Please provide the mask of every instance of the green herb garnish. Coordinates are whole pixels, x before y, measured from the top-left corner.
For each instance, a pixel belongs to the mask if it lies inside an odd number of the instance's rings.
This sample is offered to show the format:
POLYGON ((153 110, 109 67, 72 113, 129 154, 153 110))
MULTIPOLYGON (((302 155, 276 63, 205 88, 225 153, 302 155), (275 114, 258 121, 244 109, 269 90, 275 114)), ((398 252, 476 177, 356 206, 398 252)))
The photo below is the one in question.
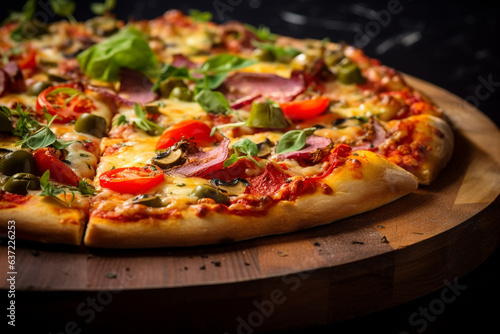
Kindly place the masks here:
POLYGON ((243 158, 248 158, 258 166, 261 167, 261 166, 253 157, 258 155, 258 148, 256 144, 252 141, 246 138, 238 141, 232 145, 234 152, 229 158, 225 160, 223 166, 226 167, 230 166, 239 160, 243 158))
POLYGON ((50 181, 50 170, 46 170, 40 178, 40 184, 41 190, 40 196, 45 196, 50 197, 55 199, 62 204, 66 205, 70 207, 74 201, 76 195, 75 192, 79 192, 82 196, 90 196, 96 194, 95 188, 90 184, 84 180, 79 181, 77 187, 68 186, 64 185, 57 185, 50 181), (62 194, 66 195, 68 191, 72 194, 72 199, 68 202, 57 197, 62 194))
POLYGON ((195 22, 207 22, 211 20, 212 20, 212 13, 207 11, 200 11, 196 9, 190 9, 189 12, 189 16, 191 16, 195 22))
POLYGON ((248 24, 244 24, 245 28, 252 32, 256 35, 259 40, 273 42, 277 39, 277 35, 272 33, 271 32, 269 28, 263 25, 259 25, 259 27, 257 28, 253 26, 248 24))
POLYGON ((278 154, 297 151, 301 149, 305 146, 307 137, 313 134, 316 128, 312 127, 311 128, 307 128, 303 130, 292 130, 285 133, 281 138, 276 148, 276 153, 278 154))
POLYGON ((49 0, 49 5, 54 12, 58 15, 67 18, 69 22, 73 23, 73 24, 77 23, 77 21, 73 15, 74 12, 76 8, 76 4, 74 1, 66 0, 49 0))
POLYGON ((165 129, 159 125, 147 119, 147 114, 143 108, 136 102, 134 105, 134 112, 138 119, 133 119, 132 122, 134 126, 144 131, 148 134, 152 136, 160 135, 165 129))
POLYGON ((90 77, 103 81, 114 81, 119 80, 119 70, 123 67, 139 71, 152 71, 157 68, 157 60, 155 55, 149 46, 145 37, 140 31, 133 27, 129 26, 121 29, 119 32, 100 43, 94 45, 88 48, 84 51, 78 54, 77 59, 81 69, 90 77))
POLYGON ((105 0, 104 3, 99 3, 95 2, 90 4, 90 8, 93 13, 97 15, 102 15, 110 12, 115 8, 117 0, 105 0))

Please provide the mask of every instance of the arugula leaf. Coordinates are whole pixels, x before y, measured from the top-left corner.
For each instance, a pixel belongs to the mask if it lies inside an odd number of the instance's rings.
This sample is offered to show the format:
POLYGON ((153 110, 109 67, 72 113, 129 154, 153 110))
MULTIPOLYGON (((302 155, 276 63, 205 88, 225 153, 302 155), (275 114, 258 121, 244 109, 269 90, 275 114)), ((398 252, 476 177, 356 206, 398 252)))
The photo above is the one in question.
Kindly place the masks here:
POLYGON ((55 199, 62 204, 66 205, 71 207, 74 197, 74 193, 73 195, 73 199, 69 202, 67 202, 58 197, 58 195, 62 194, 66 195, 66 191, 61 188, 54 185, 49 181, 50 177, 50 170, 46 170, 42 176, 40 178, 40 185, 42 192, 41 190, 40 196, 45 196, 50 197, 55 199))
POLYGON ((261 166, 253 157, 258 155, 258 148, 256 144, 252 141, 246 138, 238 141, 232 145, 234 152, 229 158, 224 161, 223 167, 227 167, 230 166, 239 160, 243 158, 248 158, 258 166, 261 167, 261 166))
POLYGON ((134 112, 138 119, 132 120, 133 125, 140 129, 144 131, 149 135, 154 136, 161 134, 165 129, 159 125, 147 119, 147 114, 143 108, 136 102, 134 105, 134 112))
POLYGON ((297 151, 301 149, 305 146, 307 137, 313 134, 316 128, 312 127, 311 128, 307 128, 303 130, 292 130, 285 133, 281 138, 276 148, 276 153, 278 154, 297 151))
POLYGON ((82 181, 79 181, 77 189, 83 196, 88 196, 95 195, 96 193, 96 191, 93 185, 89 183, 84 180, 80 180, 82 181))
POLYGON ((16 136, 20 138, 24 138, 27 136, 31 135, 32 132, 38 130, 41 126, 39 122, 32 118, 28 111, 22 111, 20 105, 18 104, 15 110, 11 110, 19 117, 16 124, 16 128, 11 132, 16 136))
POLYGON ((11 12, 7 18, 3 21, 3 23, 12 22, 24 22, 29 21, 32 19, 36 9, 36 0, 28 0, 23 6, 21 12, 17 12, 15 11, 11 12))
POLYGON ((149 46, 145 36, 138 30, 131 26, 123 28, 117 33, 100 43, 94 45, 90 47, 78 54, 77 59, 81 69, 90 77, 103 81, 114 81, 119 80, 119 71, 122 66, 133 70, 142 71, 150 71, 157 68, 157 60, 155 55, 149 46))
POLYGON ((154 91, 158 90, 161 84, 161 82, 171 77, 175 77, 176 78, 192 80, 193 78, 190 76, 189 71, 185 66, 178 68, 172 65, 168 64, 165 64, 160 71, 158 80, 157 81, 152 87, 152 91, 154 91))
POLYGON ((97 15, 102 15, 108 12, 110 12, 115 8, 117 0, 105 0, 104 3, 92 3, 90 4, 90 8, 93 13, 97 15))
POLYGON ((62 204, 66 205, 70 208, 75 198, 75 192, 79 192, 82 196, 90 196, 96 194, 96 190, 91 184, 84 180, 80 180, 77 187, 68 186, 64 185, 54 185, 50 180, 50 170, 46 170, 40 178, 40 184, 41 190, 40 196, 45 196, 50 197, 55 199, 62 204), (63 194, 66 196, 68 190, 72 195, 71 201, 67 202, 57 196, 63 194))
POLYGON ((245 28, 254 33, 260 40, 273 42, 277 39, 277 35, 272 33, 271 32, 269 28, 263 25, 259 25, 259 27, 257 28, 253 26, 248 24, 244 24, 245 28))
POLYGON ((204 110, 211 113, 220 114, 226 114, 232 110, 228 102, 222 93, 208 89, 202 89, 195 95, 194 99, 202 108, 204 110))
POLYGON ((66 0, 49 0, 49 5, 54 12, 58 15, 64 17, 65 17, 72 23, 77 23, 77 21, 73 15, 74 12, 76 8, 76 4, 74 1, 66 0))
POLYGON ((195 22, 207 22, 211 20, 212 20, 212 13, 207 11, 203 11, 203 12, 196 9, 190 9, 189 12, 189 16, 191 16, 195 22))
POLYGON ((119 126, 123 124, 127 124, 129 123, 128 120, 127 120, 125 115, 120 115, 116 120, 114 126, 119 126))

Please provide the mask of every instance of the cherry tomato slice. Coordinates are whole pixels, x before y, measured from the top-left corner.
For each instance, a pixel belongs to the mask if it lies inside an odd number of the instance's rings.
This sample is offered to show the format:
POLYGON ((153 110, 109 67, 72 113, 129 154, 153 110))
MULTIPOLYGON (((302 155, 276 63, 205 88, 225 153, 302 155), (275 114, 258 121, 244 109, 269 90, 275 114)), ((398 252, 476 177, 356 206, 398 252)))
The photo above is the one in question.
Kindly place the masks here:
POLYGON ((41 176, 46 170, 50 170, 50 177, 54 180, 60 183, 73 186, 77 186, 81 178, 69 167, 60 160, 54 153, 55 149, 51 148, 40 148, 35 150, 33 154, 36 162, 36 166, 37 174, 41 176))
POLYGON ((36 61, 36 52, 34 49, 30 48, 25 52, 20 55, 20 56, 15 58, 19 68, 23 70, 27 70, 27 69, 31 70, 35 70, 37 66, 36 61))
POLYGON ((302 120, 312 118, 319 115, 328 107, 329 103, 329 98, 321 96, 313 99, 298 101, 285 102, 280 104, 280 106, 286 116, 293 120, 302 120))
POLYGON ((217 141, 215 136, 213 137, 210 136, 211 128, 205 123, 201 121, 197 120, 186 120, 171 126, 164 130, 156 145, 156 149, 164 149, 169 147, 173 145, 183 137, 186 139, 192 138, 198 146, 209 146, 217 141))
POLYGON ((50 114, 60 116, 55 119, 54 122, 61 123, 66 123, 78 119, 79 116, 84 113, 90 113, 97 108, 92 100, 84 94, 83 89, 80 84, 72 83, 50 87, 41 92, 38 97, 36 107, 36 111, 41 111, 45 106, 50 114))
POLYGON ((99 180, 101 187, 107 188, 117 192, 132 194, 141 192, 142 193, 160 184, 164 179, 164 175, 162 171, 152 166, 146 166, 142 167, 128 167, 112 169, 101 174, 99 180))

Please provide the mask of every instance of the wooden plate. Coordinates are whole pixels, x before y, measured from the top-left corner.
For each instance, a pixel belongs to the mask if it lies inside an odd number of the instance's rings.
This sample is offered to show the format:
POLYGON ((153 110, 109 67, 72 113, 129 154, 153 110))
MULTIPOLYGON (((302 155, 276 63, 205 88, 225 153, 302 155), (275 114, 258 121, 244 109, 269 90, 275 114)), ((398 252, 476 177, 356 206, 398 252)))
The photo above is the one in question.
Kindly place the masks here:
MULTIPOLYGON (((273 236, 227 245, 179 249, 118 251, 44 245, 16 241, 15 286, 20 298, 24 298, 23 310, 60 329, 73 321, 78 327, 93 324, 123 323, 124 317, 131 316, 172 329, 207 330, 247 333, 257 329, 280 329, 319 324, 351 318, 404 303, 450 284, 482 263, 500 244, 499 206, 500 180, 500 131, 486 116, 463 100, 440 88, 412 77, 406 77, 410 84, 426 93, 444 109, 454 126, 456 150, 450 163, 433 184, 382 208, 325 226, 280 236, 273 236)), ((0 258, 7 259, 6 239, 1 239, 0 258)), ((0 268, 3 273, 11 272, 3 259, 0 268)), ((9 290, 9 282, 5 279, 0 282, 2 289, 9 290)))

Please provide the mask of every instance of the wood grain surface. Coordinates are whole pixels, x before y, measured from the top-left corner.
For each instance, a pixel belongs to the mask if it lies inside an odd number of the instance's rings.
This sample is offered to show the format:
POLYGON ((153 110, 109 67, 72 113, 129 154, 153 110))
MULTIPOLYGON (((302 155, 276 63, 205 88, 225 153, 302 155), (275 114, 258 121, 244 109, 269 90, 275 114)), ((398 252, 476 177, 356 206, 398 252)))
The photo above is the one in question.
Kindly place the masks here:
MULTIPOLYGON (((445 90, 415 78, 407 77, 410 83, 427 94, 445 110, 455 131, 455 151, 451 161, 435 182, 393 203, 370 212, 314 229, 231 244, 181 249, 129 250, 88 249, 84 247, 55 246, 16 241, 16 289, 27 305, 28 314, 43 314, 43 324, 53 324, 54 331, 73 321, 79 326, 96 325, 104 327, 129 315, 151 322, 151 315, 161 313, 153 321, 174 331, 208 331, 249 333, 257 329, 262 330, 293 328, 347 319, 400 304, 441 288, 477 267, 497 248, 500 242, 500 200, 500 133, 497 127, 478 110, 445 90), (106 317, 91 316, 88 298, 96 300, 102 308, 106 307, 106 317)), ((2 238, 0 258, 7 259, 6 239, 2 238)), ((9 271, 6 261, 1 260, 0 270, 5 276, 9 271)), ((7 280, 3 278, 0 287, 5 290, 10 289, 7 280)))

